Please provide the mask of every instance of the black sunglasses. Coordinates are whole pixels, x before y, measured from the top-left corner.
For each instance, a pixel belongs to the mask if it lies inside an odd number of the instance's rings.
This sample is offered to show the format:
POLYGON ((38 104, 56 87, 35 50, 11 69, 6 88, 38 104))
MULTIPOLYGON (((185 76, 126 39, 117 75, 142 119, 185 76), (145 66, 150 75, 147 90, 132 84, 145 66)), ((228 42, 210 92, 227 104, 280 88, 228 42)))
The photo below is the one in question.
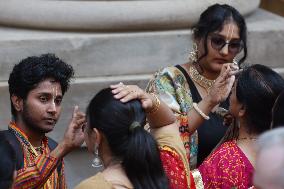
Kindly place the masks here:
POLYGON ((241 40, 235 39, 232 40, 228 42, 222 37, 218 35, 213 35, 209 36, 211 43, 212 48, 219 51, 224 48, 225 45, 228 44, 228 51, 232 54, 238 54, 243 48, 243 42, 241 40))

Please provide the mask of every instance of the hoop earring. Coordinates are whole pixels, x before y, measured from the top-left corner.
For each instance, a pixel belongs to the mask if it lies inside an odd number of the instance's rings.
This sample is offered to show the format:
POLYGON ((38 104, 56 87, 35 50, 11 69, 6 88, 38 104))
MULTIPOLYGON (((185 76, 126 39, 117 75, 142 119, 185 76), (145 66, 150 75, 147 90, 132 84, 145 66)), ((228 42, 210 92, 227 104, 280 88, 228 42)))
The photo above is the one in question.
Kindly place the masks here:
POLYGON ((198 48, 196 43, 193 43, 192 49, 189 53, 189 58, 192 63, 196 63, 198 60, 198 48))
POLYGON ((94 158, 92 162, 91 166, 95 168, 102 167, 103 165, 101 158, 99 156, 98 151, 98 147, 99 146, 95 145, 94 156, 94 158))

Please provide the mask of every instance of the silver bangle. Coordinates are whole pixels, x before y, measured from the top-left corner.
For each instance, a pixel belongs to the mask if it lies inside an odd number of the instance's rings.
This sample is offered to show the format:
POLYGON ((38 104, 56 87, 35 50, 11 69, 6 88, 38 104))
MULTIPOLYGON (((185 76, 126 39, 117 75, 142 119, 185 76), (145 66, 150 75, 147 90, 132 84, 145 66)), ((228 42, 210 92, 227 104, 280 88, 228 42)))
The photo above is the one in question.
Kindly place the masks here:
POLYGON ((201 109, 200 111, 200 109, 197 104, 198 103, 193 103, 193 107, 196 112, 202 117, 206 120, 209 120, 210 118, 210 117, 203 113, 201 109))

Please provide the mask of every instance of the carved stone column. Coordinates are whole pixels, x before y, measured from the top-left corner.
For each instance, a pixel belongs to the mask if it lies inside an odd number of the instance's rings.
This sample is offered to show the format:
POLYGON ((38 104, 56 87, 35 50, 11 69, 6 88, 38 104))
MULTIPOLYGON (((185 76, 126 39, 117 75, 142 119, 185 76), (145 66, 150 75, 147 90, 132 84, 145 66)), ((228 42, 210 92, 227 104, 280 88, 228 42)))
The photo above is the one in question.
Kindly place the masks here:
POLYGON ((214 3, 227 3, 237 8, 242 14, 246 15, 252 12, 259 6, 260 0, 234 0, 230 1, 226 0, 202 0, 198 1, 194 0, 162 0, 142 1, 138 0, 122 1, 84 1, 80 0, 76 1, 32 0, 9 0, 5 1, 0 1, 0 24, 10 26, 29 28, 51 29, 62 30, 72 30, 111 31, 151 30, 190 28, 198 19, 201 12, 214 3))

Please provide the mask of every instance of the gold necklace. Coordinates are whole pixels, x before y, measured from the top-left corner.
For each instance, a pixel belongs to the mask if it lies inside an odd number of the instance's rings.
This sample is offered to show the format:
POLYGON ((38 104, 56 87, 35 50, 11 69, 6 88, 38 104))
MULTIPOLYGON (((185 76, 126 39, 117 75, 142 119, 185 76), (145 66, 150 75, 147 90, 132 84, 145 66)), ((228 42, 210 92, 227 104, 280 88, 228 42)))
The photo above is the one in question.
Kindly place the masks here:
POLYGON ((208 79, 201 75, 193 65, 191 65, 189 69, 189 73, 194 82, 195 82, 207 91, 208 94, 209 89, 212 87, 215 82, 215 80, 212 80, 208 79))

